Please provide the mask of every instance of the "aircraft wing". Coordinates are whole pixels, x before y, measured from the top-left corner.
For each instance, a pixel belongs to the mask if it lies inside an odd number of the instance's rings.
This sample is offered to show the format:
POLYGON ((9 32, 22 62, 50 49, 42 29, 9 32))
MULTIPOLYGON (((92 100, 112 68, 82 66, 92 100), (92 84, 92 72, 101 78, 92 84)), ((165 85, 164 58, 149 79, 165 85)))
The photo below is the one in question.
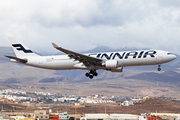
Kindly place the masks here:
POLYGON ((55 48, 65 53, 72 59, 74 59, 78 61, 83 63, 83 64, 87 66, 92 65, 101 65, 101 62, 104 60, 101 59, 89 56, 78 53, 65 49, 58 46, 54 43, 52 43, 54 47, 55 48))
POLYGON ((15 60, 18 62, 23 63, 27 63, 27 60, 25 59, 23 59, 11 56, 4 56, 9 58, 15 60))

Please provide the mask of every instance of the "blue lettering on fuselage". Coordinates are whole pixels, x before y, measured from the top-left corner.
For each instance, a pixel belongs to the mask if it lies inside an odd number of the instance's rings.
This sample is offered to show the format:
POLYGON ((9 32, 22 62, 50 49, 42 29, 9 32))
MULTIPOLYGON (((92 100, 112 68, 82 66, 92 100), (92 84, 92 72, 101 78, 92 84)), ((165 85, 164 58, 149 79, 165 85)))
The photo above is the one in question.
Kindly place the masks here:
POLYGON ((152 57, 156 57, 153 55, 156 54, 156 51, 148 51, 144 54, 143 58, 146 58, 148 54, 149 55, 152 57))
POLYGON ((141 51, 138 57, 139 58, 141 58, 143 53, 145 52, 143 51, 141 51))
POLYGON ((101 53, 96 56, 98 58, 99 58, 101 54, 101 53))
POLYGON ((139 52, 130 52, 126 54, 125 58, 126 60, 129 56, 133 56, 133 58, 137 58, 136 57, 138 53, 139 52))
POLYGON ((106 57, 106 59, 110 60, 112 55, 114 54, 112 52, 109 57, 105 52, 104 54, 102 54, 101 58, 106 57))
POLYGON ((117 56, 120 58, 118 59, 122 59, 124 56, 126 52, 124 52, 121 56, 119 53, 115 53, 112 59, 113 59, 117 56))
POLYGON ((100 54, 102 53, 97 54, 97 56, 95 57, 100 58, 104 58, 108 59, 108 60, 117 58, 122 59, 126 59, 130 58, 130 57, 135 59, 136 58, 146 58, 148 56, 152 58, 154 58, 156 53, 158 52, 152 50, 150 51, 142 51, 138 52, 134 51, 133 52, 129 52, 117 53, 119 52, 107 54, 106 53, 100 54))

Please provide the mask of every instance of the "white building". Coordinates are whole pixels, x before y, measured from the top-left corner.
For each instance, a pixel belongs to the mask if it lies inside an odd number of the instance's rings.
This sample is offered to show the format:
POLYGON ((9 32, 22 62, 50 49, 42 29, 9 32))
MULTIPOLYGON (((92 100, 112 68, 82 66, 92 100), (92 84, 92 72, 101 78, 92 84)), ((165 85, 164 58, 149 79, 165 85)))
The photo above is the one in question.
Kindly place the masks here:
POLYGON ((85 114, 85 117, 81 117, 80 120, 101 120, 99 119, 104 120, 109 120, 109 114, 85 114))
POLYGON ((107 114, 85 114, 85 117, 81 117, 80 120, 138 120, 139 118, 139 116, 138 115, 126 114, 109 114, 111 115, 107 114))

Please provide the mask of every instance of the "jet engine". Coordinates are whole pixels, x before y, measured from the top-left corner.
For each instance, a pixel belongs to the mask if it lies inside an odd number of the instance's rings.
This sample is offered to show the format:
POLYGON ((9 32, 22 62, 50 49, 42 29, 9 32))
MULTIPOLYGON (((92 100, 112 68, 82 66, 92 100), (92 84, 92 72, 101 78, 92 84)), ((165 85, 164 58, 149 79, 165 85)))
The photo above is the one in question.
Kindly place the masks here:
POLYGON ((107 69, 106 70, 113 72, 122 72, 123 70, 123 65, 120 61, 114 60, 107 60, 107 62, 106 60, 104 64, 107 69))
POLYGON ((118 61, 116 60, 109 60, 105 61, 105 67, 108 68, 117 68, 118 66, 118 61))
POLYGON ((114 72, 122 72, 123 71, 123 67, 117 67, 119 68, 112 69, 109 71, 114 72))

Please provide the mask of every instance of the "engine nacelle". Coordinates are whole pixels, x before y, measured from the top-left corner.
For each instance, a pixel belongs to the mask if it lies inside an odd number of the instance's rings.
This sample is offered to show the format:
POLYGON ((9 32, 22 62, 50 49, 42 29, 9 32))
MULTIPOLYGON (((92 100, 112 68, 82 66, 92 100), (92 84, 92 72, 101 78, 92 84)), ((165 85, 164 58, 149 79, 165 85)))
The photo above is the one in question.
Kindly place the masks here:
POLYGON ((109 71, 114 72, 122 72, 123 71, 123 67, 119 67, 117 68, 112 69, 109 71))
POLYGON ((105 67, 108 68, 117 68, 118 66, 118 61, 116 60, 109 60, 105 61, 105 67))

